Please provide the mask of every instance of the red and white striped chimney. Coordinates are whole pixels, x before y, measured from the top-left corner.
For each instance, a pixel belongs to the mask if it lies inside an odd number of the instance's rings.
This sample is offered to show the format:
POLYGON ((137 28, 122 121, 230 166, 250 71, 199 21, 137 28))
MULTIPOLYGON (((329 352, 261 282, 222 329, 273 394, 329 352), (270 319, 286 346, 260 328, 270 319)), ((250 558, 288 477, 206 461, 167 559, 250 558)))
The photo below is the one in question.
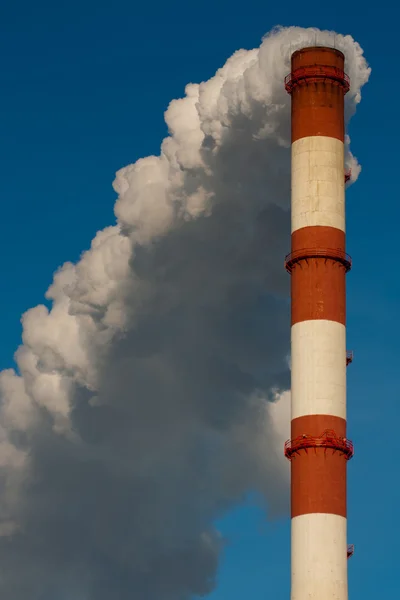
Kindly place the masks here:
POLYGON ((292 141, 291 252, 286 258, 285 266, 291 275, 291 439, 285 445, 285 454, 291 461, 291 600, 347 600, 347 559, 351 552, 347 545, 346 494, 346 464, 353 454, 353 446, 346 436, 346 366, 351 357, 346 351, 346 309, 345 276, 352 263, 345 251, 345 190, 344 153, 344 96, 349 89, 349 80, 344 71, 344 55, 336 49, 321 47, 308 47, 295 52, 291 60, 292 71, 285 81, 285 86, 292 98, 292 141))

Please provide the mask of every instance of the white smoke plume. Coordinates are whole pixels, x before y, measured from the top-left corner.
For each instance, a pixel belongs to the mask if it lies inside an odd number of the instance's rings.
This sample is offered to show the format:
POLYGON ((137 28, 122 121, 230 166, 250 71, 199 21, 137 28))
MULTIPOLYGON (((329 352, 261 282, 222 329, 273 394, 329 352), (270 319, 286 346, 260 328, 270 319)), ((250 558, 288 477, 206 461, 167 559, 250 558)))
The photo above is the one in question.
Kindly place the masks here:
MULTIPOLYGON (((348 119, 361 99, 360 90, 370 75, 361 47, 351 37, 295 27, 274 29, 256 50, 238 50, 208 82, 187 85, 184 98, 172 101, 165 115, 170 134, 162 143, 160 155, 145 158, 119 171, 115 179, 117 224, 99 232, 78 263, 62 265, 46 295, 53 307, 37 306, 23 315, 23 344, 15 354, 19 373, 7 369, 0 374, 0 596, 9 600, 128 600, 182 600, 211 591, 223 541, 212 523, 252 491, 264 498, 271 516, 287 501, 287 473, 281 447, 288 430, 289 346, 288 278, 283 269, 283 258, 289 247, 290 153, 290 98, 284 90, 283 79, 290 69, 290 53, 303 45, 334 44, 345 52, 352 88, 345 101, 348 119)), ((347 145, 347 162, 357 177, 359 168, 347 145)))

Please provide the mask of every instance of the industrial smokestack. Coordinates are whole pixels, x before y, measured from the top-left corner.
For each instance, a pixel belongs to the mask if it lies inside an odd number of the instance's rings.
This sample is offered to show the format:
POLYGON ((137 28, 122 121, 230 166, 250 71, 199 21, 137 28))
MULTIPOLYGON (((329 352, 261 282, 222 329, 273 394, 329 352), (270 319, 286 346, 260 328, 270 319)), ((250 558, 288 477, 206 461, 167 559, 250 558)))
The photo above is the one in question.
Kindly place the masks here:
MULTIPOLYGON (((214 587, 220 553, 225 544, 214 522, 252 492, 264 497, 270 518, 285 509, 288 473, 281 450, 289 419, 286 412, 289 384, 287 320, 286 286, 289 282, 278 260, 283 255, 289 218, 290 138, 290 103, 281 81, 289 70, 290 52, 314 43, 316 29, 274 28, 257 49, 237 51, 207 82, 187 85, 184 98, 172 101, 165 115, 169 135, 163 140, 159 155, 142 158, 118 171, 114 186, 119 195, 115 208, 117 223, 100 231, 76 264, 66 263, 58 270, 46 295, 51 307, 37 305, 22 316, 23 342, 16 355, 17 370, 0 371, 0 597, 9 600, 77 599, 94 600, 188 600, 206 596, 214 587)), ((314 580, 320 579, 306 599, 343 600, 342 594, 316 594, 333 587, 322 568, 338 533, 326 527, 319 530, 324 539, 294 531, 294 541, 300 549, 295 566, 296 599, 303 599, 308 585, 306 566, 311 564, 314 580)), ((354 114, 370 72, 360 45, 350 36, 335 35, 336 45, 345 51, 352 87, 347 97, 347 116, 354 114)), ((296 415, 311 414, 298 381, 303 359, 311 349, 304 346, 301 356, 293 352, 296 415)), ((346 165, 351 166, 353 182, 361 169, 346 143, 346 165)), ((317 273, 342 267, 319 260, 317 273)), ((323 493, 326 482, 322 472, 320 488, 314 480, 312 493, 323 493)), ((321 428, 304 423, 301 432, 319 434, 321 428)), ((328 45, 334 34, 318 31, 318 39, 328 45)), ((308 385, 313 362, 301 372, 308 385)), ((296 102, 308 87, 298 87, 293 93, 296 102)), ((343 180, 342 163, 333 171, 343 180)), ((310 514, 293 518, 302 525, 310 514)), ((295 458, 297 470, 307 457, 295 458)), ((333 578, 346 573, 335 566, 333 578)), ((295 271, 308 268, 304 259, 295 271)), ((345 360, 335 349, 334 360, 345 360)), ((334 560, 343 560, 340 547, 334 560)), ((338 414, 323 408, 322 414, 338 414)))
POLYGON ((346 466, 353 453, 353 446, 346 436, 346 310, 345 277, 352 265, 345 249, 345 187, 344 156, 344 95, 350 90, 350 81, 344 71, 344 54, 338 50, 325 47, 308 47, 295 52, 291 59, 291 73, 286 77, 285 86, 292 99, 292 137, 291 252, 286 258, 286 269, 291 275, 291 358, 292 362, 291 439, 285 446, 285 454, 291 462, 291 600, 347 599, 347 563, 346 466))

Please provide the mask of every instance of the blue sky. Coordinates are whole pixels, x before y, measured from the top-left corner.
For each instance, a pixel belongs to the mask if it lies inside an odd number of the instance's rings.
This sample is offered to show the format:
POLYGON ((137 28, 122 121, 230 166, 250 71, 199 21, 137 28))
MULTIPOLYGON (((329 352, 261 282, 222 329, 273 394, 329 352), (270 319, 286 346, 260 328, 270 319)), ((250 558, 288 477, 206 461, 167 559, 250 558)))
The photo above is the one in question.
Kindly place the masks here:
MULTIPOLYGON (((101 5, 88 0, 71 0, 63 9, 54 2, 23 2, 0 7, 1 134, 0 147, 2 215, 0 242, 2 269, 0 368, 10 367, 21 333, 20 316, 26 309, 41 302, 55 269, 66 260, 77 260, 97 230, 113 222, 114 193, 111 184, 116 170, 140 157, 159 152, 160 141, 166 135, 163 113, 171 99, 182 96, 186 82, 208 79, 236 49, 257 47, 263 34, 277 24, 321 27, 351 34, 361 44, 373 71, 369 84, 364 88, 362 104, 350 127, 352 150, 364 167, 360 179, 348 192, 347 215, 348 247, 354 266, 348 277, 348 346, 355 351, 355 362, 349 367, 348 390, 349 437, 355 442, 355 457, 349 465, 349 539, 357 548, 349 564, 350 597, 354 600, 400 594, 396 568, 398 545, 400 487, 396 475, 398 471, 396 419, 400 416, 398 401, 400 389, 398 373, 400 325, 398 315, 400 285, 397 273, 399 204, 397 135, 400 131, 397 106, 400 84, 397 75, 398 24, 394 14, 382 8, 371 15, 360 1, 349 6, 316 2, 275 4, 252 0, 236 6, 231 2, 192 4, 180 0, 170 4, 156 2, 139 5, 121 0, 101 5)), ((220 569, 218 588, 211 596, 213 600, 272 597, 277 600, 289 598, 289 519, 267 524, 264 514, 254 509, 241 509, 223 519, 221 528, 231 541, 220 569)))

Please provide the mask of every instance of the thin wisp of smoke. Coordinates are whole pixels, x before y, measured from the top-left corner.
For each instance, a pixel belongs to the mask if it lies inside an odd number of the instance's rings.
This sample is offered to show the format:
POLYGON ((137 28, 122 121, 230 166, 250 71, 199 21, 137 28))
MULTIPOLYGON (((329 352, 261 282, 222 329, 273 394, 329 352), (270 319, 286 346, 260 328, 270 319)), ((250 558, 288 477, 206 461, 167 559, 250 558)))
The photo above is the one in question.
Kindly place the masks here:
MULTIPOLYGON (((282 455, 282 442, 288 430, 289 353, 288 282, 281 261, 289 246, 290 156, 290 99, 283 88, 283 78, 290 69, 290 53, 301 45, 332 44, 332 33, 294 27, 273 29, 256 50, 236 52, 208 82, 187 85, 184 98, 172 101, 165 114, 170 135, 162 142, 160 155, 144 158, 118 172, 114 184, 118 197, 115 207, 117 224, 99 232, 77 264, 65 263, 58 271, 46 295, 53 307, 37 306, 23 315, 23 343, 15 355, 19 373, 7 369, 0 373, 0 558, 2 566, 0 594, 9 600, 102 599, 181 600, 208 593, 213 587, 223 541, 213 522, 252 491, 262 497, 271 517, 286 505, 288 473, 282 455)), ((334 35, 336 46, 344 51, 353 88, 346 98, 347 117, 352 116, 370 72, 359 45, 349 36, 334 35)), ((346 163, 356 178, 361 169, 346 144, 346 163)))

